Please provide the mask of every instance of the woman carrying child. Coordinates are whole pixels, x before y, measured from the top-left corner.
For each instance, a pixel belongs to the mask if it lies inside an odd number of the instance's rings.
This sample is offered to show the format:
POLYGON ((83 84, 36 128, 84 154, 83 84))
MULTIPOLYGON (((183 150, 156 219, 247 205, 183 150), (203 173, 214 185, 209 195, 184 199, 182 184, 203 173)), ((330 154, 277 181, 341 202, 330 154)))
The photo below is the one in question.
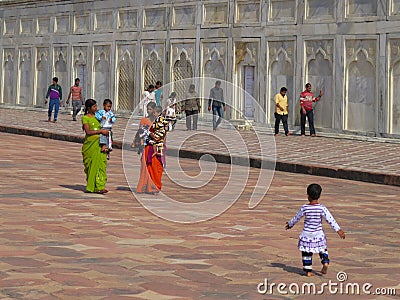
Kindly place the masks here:
POLYGON ((96 119, 95 114, 97 110, 97 105, 95 100, 91 99, 87 99, 85 103, 85 114, 82 118, 82 127, 86 134, 82 148, 82 152, 84 168, 87 183, 86 188, 86 192, 104 194, 108 192, 105 188, 107 179, 106 170, 107 164, 106 153, 102 152, 100 144, 99 145, 100 133, 108 137, 109 131, 101 128, 100 122, 96 119))
MULTIPOLYGON (((137 193, 149 193, 153 194, 158 192, 157 186, 154 183, 148 171, 147 164, 147 159, 149 152, 149 146, 145 146, 141 153, 141 157, 140 159, 141 163, 141 167, 139 181, 136 190, 137 193)), ((139 126, 139 130, 149 130, 155 120, 154 111, 156 104, 155 102, 149 102, 147 105, 147 117, 143 117, 140 122, 139 126)), ((142 143, 148 137, 144 136, 142 139, 142 143)))

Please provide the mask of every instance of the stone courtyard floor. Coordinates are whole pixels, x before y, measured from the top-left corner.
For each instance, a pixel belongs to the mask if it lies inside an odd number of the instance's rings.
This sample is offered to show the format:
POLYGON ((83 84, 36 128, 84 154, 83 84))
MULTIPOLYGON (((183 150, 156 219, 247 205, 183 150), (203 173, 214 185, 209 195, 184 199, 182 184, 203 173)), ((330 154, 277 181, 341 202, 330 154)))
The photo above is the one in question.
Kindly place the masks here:
MULTIPOLYGON (((270 188, 256 209, 249 209, 248 200, 259 171, 252 168, 244 190, 235 204, 224 213, 208 221, 191 224, 183 224, 164 220, 151 213, 140 204, 128 185, 123 170, 121 149, 114 149, 108 167, 108 195, 97 195, 84 193, 85 180, 79 143, 0 133, 2 144, 0 194, 0 299, 314 299, 394 299, 400 296, 377 296, 378 289, 396 288, 400 294, 400 259, 398 254, 400 238, 400 187, 275 171, 270 188), (327 276, 316 273, 311 279, 301 275, 301 258, 297 248, 297 238, 302 227, 300 223, 289 231, 284 231, 284 225, 305 202, 305 188, 312 181, 323 185, 322 203, 329 208, 347 235, 343 241, 329 227, 325 226, 331 263, 327 276), (344 291, 330 292, 326 286, 323 295, 311 296, 306 293, 294 295, 287 289, 313 282, 318 290, 330 282, 338 285, 343 284, 371 284, 369 295, 360 291, 361 295, 346 295, 344 291), (275 289, 262 294, 266 282, 275 284, 275 289), (276 286, 282 282, 287 285, 279 293, 276 286)), ((201 196, 209 197, 219 193, 230 172, 230 164, 218 164, 214 176, 206 186, 199 189, 201 196)), ((182 203, 196 203, 201 197, 193 197, 191 191, 178 185, 165 174, 163 191, 182 203)), ((182 169, 193 177, 199 172, 199 161, 191 159, 180 159, 182 169)), ((56 125, 43 122, 43 126, 63 127, 68 120, 56 125)), ((314 256, 315 271, 320 269, 318 258, 314 256)), ((78 126, 72 133, 83 135, 78 126)), ((130 183, 135 185, 135 178, 129 178, 130 183)), ((64 126, 69 134, 73 130, 64 126)))

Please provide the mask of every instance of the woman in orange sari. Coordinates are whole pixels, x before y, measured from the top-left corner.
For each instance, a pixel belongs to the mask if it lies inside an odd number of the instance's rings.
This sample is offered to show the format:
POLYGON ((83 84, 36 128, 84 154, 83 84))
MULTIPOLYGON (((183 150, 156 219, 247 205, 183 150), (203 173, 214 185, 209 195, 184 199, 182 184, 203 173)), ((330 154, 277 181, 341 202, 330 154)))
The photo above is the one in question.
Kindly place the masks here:
MULTIPOLYGON (((152 158, 148 163, 149 151, 153 150, 153 145, 146 145, 141 155, 141 168, 139 181, 136 190, 137 193, 146 193, 155 194, 159 192, 161 188, 161 178, 163 170, 162 164, 159 165, 157 162, 157 158, 154 159, 154 164, 152 158)), ((154 113, 155 103, 150 101, 147 106, 148 117, 143 117, 140 122, 139 127, 143 128, 147 126, 148 130, 150 128, 155 119, 154 113)))

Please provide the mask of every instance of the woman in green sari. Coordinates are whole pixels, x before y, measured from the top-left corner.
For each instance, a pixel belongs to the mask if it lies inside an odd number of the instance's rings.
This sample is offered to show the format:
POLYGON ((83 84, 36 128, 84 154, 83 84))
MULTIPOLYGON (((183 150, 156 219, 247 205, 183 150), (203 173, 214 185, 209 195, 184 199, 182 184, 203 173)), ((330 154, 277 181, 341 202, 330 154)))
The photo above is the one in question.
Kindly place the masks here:
POLYGON ((84 168, 87 183, 86 188, 86 192, 104 194, 108 192, 105 188, 107 178, 106 173, 107 161, 105 152, 101 152, 101 147, 99 143, 99 133, 108 136, 108 130, 102 130, 99 121, 96 119, 95 114, 97 110, 97 106, 96 101, 92 99, 88 99, 85 103, 85 114, 82 118, 82 127, 86 134, 82 148, 82 152, 84 168))

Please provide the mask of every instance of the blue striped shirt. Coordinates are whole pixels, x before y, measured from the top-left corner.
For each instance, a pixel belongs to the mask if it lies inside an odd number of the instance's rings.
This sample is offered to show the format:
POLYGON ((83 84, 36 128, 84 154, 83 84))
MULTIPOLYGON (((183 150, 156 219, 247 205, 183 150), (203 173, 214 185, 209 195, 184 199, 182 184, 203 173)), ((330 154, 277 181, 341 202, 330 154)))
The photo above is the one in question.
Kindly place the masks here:
POLYGON ((306 233, 312 233, 322 231, 322 219, 325 219, 330 226, 337 232, 340 228, 333 216, 325 206, 321 204, 304 204, 297 213, 288 223, 289 227, 293 227, 303 216, 305 217, 304 221, 304 225, 303 232, 306 233))

